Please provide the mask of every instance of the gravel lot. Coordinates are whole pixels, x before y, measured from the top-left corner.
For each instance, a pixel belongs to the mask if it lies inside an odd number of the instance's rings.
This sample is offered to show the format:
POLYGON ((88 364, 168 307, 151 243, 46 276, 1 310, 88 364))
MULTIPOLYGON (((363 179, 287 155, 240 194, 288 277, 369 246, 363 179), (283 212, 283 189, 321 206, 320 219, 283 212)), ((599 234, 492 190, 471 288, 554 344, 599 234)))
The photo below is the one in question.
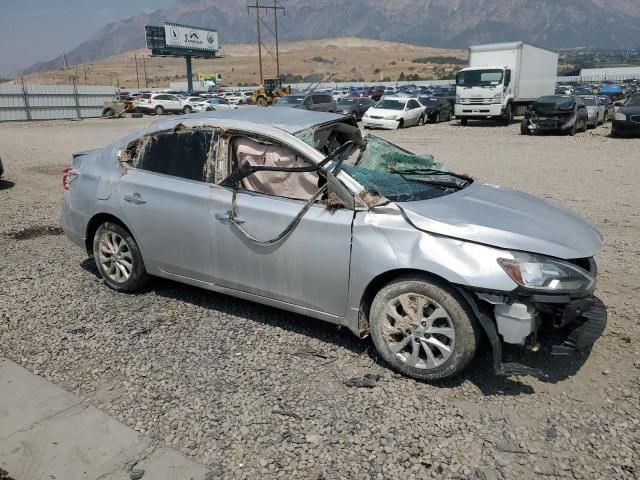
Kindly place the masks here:
POLYGON ((519 125, 461 127, 455 122, 380 134, 419 153, 429 152, 456 171, 468 173, 481 180, 514 187, 557 201, 588 217, 604 234, 608 243, 598 258, 600 272, 598 293, 609 307, 609 325, 590 355, 569 361, 540 354, 524 360, 551 368, 552 378, 544 382, 526 377, 496 378, 490 370, 490 355, 484 350, 463 377, 434 387, 395 374, 382 365, 370 343, 332 325, 165 280, 156 280, 148 290, 138 295, 117 294, 104 286, 84 252, 71 244, 57 229, 61 194, 61 172, 72 152, 104 145, 155 120, 147 118, 0 124, 0 152, 8 179, 0 187, 0 354, 85 398, 128 425, 208 466, 212 478, 301 478, 310 479, 429 478, 526 479, 531 478, 628 479, 640 477, 640 271, 640 139, 611 139, 606 126, 572 137, 519 135, 519 125), (343 380, 370 372, 383 376, 373 389, 346 387, 343 380))

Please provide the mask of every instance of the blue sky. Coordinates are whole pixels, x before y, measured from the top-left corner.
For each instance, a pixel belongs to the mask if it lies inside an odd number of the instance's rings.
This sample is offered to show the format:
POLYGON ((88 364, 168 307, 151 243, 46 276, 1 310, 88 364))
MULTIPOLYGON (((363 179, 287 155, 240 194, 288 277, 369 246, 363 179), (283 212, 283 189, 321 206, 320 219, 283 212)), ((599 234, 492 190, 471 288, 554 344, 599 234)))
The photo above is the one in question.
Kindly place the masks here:
POLYGON ((133 16, 143 11, 151 11, 168 6, 175 0, 0 0, 0 74, 17 71, 36 62, 50 59, 75 47, 91 36, 107 23, 133 16))

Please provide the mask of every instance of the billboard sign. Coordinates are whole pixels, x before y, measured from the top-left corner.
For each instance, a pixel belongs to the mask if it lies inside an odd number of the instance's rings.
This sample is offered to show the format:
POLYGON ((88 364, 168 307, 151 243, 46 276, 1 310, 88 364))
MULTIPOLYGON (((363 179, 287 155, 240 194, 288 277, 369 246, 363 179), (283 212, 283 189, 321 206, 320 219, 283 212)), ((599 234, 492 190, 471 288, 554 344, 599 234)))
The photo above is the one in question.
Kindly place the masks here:
POLYGON ((218 40, 217 31, 210 29, 203 28, 171 23, 164 23, 166 47, 190 50, 201 50, 214 52, 218 50, 218 40))
POLYGON ((216 84, 219 77, 217 72, 198 72, 198 80, 201 81, 206 81, 211 82, 215 85, 216 84))

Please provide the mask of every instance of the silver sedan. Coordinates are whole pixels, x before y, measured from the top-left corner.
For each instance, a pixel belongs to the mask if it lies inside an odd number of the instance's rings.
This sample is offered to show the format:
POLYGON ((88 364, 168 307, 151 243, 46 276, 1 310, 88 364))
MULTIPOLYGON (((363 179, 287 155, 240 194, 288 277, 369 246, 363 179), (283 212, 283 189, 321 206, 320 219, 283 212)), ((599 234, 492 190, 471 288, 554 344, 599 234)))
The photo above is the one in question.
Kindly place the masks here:
POLYGON ((300 110, 268 108, 205 113, 160 121, 103 149, 76 154, 63 179, 62 225, 68 237, 93 257, 106 285, 119 292, 132 292, 144 286, 154 275, 299 313, 344 326, 360 337, 370 336, 381 357, 395 369, 414 378, 431 381, 458 375, 473 359, 482 336, 488 338, 493 354, 493 366, 497 374, 544 374, 521 364, 503 362, 502 348, 505 343, 535 350, 548 337, 554 353, 566 355, 576 350, 590 348, 605 327, 606 308, 593 294, 597 280, 594 257, 604 243, 600 234, 582 218, 561 207, 516 190, 486 184, 448 170, 429 155, 417 155, 372 135, 364 137, 349 116, 300 110))

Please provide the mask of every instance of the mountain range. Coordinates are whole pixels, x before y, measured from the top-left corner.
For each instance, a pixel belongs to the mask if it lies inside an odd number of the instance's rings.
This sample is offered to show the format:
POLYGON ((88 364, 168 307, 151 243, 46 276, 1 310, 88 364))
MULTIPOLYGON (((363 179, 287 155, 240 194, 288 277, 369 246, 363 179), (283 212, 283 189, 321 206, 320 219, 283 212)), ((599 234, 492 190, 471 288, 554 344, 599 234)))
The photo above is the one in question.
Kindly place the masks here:
MULTIPOLYGON (((465 48, 471 44, 520 40, 555 49, 588 46, 608 47, 637 45, 640 37, 640 0, 356 0, 278 0, 286 9, 285 15, 278 17, 279 37, 283 40, 303 40, 350 36, 448 48, 465 48)), ((66 54, 68 64, 85 63, 145 46, 144 25, 161 25, 166 21, 218 29, 220 45, 256 41, 255 10, 249 11, 245 5, 253 0, 176 0, 171 6, 148 13, 143 13, 105 26, 89 39, 66 54)), ((62 55, 52 60, 38 63, 25 70, 25 73, 61 68, 63 62, 62 55)), ((264 21, 268 26, 273 20, 273 15, 264 13, 264 21)), ((260 0, 261 4, 274 5, 270 0, 260 0)))

